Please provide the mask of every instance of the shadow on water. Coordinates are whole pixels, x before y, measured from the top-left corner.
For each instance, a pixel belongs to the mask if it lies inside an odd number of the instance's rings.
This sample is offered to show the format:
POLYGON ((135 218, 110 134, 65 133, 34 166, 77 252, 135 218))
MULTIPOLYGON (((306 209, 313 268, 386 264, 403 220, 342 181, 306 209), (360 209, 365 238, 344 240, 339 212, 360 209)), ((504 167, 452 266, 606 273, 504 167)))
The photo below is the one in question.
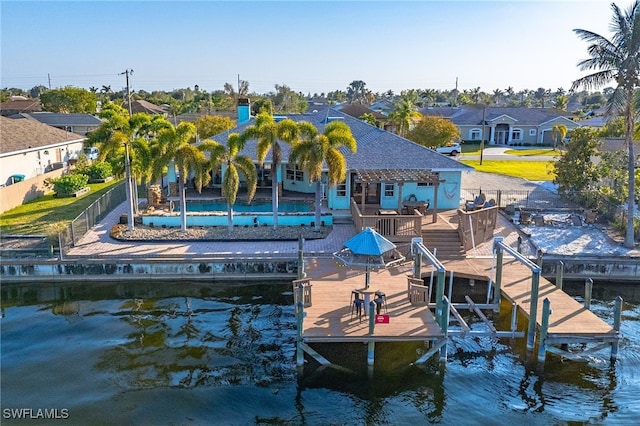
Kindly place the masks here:
MULTIPOLYGON (((566 361, 550 353, 542 366, 526 348, 523 338, 450 337, 446 365, 433 358, 423 366, 412 364, 427 349, 423 343, 377 343, 373 371, 366 366, 367 346, 361 343, 312 345, 318 352, 342 368, 322 367, 310 358, 300 371, 295 366, 295 324, 291 283, 115 282, 89 282, 85 283, 3 285, 0 291, 2 302, 2 407, 70 407, 75 421, 97 422, 109 418, 122 423, 324 424, 408 424, 412 423, 541 424, 623 423, 640 415, 636 402, 640 371, 640 293, 635 286, 606 287, 594 286, 592 310, 610 324, 614 297, 621 294, 625 301, 622 326, 621 359, 611 367, 607 354, 598 354, 584 362, 566 361)), ((466 294, 482 304, 486 296, 486 283, 455 283, 453 301, 463 300, 466 294)), ((500 331, 509 329, 511 317, 509 305, 505 303, 500 314, 486 313, 500 331)), ((486 325, 470 312, 460 312, 474 331, 486 330, 486 325)), ((565 289, 578 300, 583 291, 581 285, 565 284, 565 289)), ((518 317, 518 330, 526 330, 526 321, 518 317)))

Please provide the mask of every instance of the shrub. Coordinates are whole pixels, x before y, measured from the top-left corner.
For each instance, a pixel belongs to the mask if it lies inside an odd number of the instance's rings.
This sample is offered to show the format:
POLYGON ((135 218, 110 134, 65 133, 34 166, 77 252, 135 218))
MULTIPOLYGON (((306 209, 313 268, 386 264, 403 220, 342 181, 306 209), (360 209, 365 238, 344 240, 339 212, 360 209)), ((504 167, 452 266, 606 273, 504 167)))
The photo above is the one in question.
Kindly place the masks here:
POLYGON ((89 178, 85 175, 77 174, 68 174, 56 179, 51 180, 52 185, 53 183, 54 190, 58 195, 63 196, 70 195, 77 191, 86 187, 89 178))
POLYGON ((106 162, 101 162, 103 163, 98 163, 94 164, 88 168, 84 174, 88 175, 90 180, 99 180, 104 179, 113 175, 112 167, 110 163, 106 162))

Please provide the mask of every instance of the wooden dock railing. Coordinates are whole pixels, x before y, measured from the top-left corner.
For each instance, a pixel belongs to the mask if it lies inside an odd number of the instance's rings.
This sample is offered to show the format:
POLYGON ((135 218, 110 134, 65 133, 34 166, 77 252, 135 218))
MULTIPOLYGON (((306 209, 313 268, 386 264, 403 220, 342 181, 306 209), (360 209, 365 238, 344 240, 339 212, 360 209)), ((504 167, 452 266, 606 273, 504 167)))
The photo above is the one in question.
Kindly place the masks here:
POLYGON ((304 308, 312 306, 312 291, 311 293, 312 285, 310 279, 306 278, 305 279, 293 280, 294 303, 297 307, 300 297, 304 308))
POLYGON ((368 227, 374 229, 386 238, 393 242, 410 242, 412 238, 421 236, 422 228, 422 224, 424 217, 418 210, 414 210, 414 214, 410 215, 366 215, 361 213, 356 202, 352 198, 351 203, 351 213, 357 233, 368 227))
POLYGON ((459 235, 465 251, 467 251, 482 243, 487 241, 493 237, 497 221, 498 211, 498 206, 494 206, 466 212, 459 209, 458 214, 459 225, 458 229, 459 235))
POLYGON ((429 301, 429 286, 424 285, 422 279, 408 277, 408 297, 411 305, 428 305, 429 301))

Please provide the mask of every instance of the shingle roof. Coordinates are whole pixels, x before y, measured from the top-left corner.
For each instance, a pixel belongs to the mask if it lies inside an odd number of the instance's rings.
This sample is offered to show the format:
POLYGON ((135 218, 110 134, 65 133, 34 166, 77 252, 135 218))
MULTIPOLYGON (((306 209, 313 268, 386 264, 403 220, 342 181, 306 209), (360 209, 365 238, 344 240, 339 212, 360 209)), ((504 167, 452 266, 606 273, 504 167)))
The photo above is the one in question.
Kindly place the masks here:
POLYGON ((448 107, 424 108, 419 111, 424 115, 435 116, 441 116, 450 119, 455 125, 482 125, 483 113, 488 122, 502 116, 506 115, 515 119, 518 125, 530 125, 534 126, 554 119, 559 117, 570 118, 571 114, 561 110, 553 108, 500 107, 486 107, 486 113, 481 106, 463 106, 461 107, 448 107))
POLYGON ((366 106, 362 105, 352 104, 348 104, 343 106, 340 110, 344 113, 356 118, 359 118, 366 113, 373 115, 377 119, 387 119, 388 117, 381 113, 377 111, 372 110, 366 106))
POLYGON ((28 114, 26 113, 20 114, 25 117, 36 120, 41 123, 56 127, 63 126, 94 126, 96 127, 101 125, 102 121, 98 118, 89 114, 71 113, 67 114, 46 112, 37 112, 28 114))
POLYGON ((42 107, 41 103, 39 99, 28 99, 24 100, 12 100, 0 103, 0 111, 2 116, 8 116, 25 112, 35 112, 42 111, 42 107))
MULTIPOLYGON (((419 170, 430 169, 434 171, 456 170, 467 171, 472 168, 446 156, 394 134, 380 129, 334 109, 326 109, 316 113, 295 114, 287 116, 296 122, 307 121, 313 124, 321 133, 327 122, 336 119, 343 121, 350 127, 353 135, 357 142, 357 152, 354 154, 344 148, 341 148, 350 170, 382 169, 414 169, 419 170)), ((248 140, 241 153, 257 161, 256 154, 257 140, 248 140)), ((283 164, 289 160, 290 145, 282 143, 283 164)), ((253 119, 235 128, 228 133, 240 133, 253 123, 253 119)), ((227 138, 227 131, 211 138, 221 143, 225 143, 227 138)), ((270 163, 270 155, 268 155, 264 163, 270 163)))
POLYGON ((66 142, 79 141, 86 139, 74 133, 64 131, 41 123, 25 119, 12 119, 4 117, 0 117, 0 154, 4 154, 34 148, 39 148, 66 142))
MULTIPOLYGON (((131 107, 132 113, 164 114, 168 112, 165 109, 161 107, 144 100, 136 100, 131 102, 131 107)), ((126 109, 129 107, 126 103, 122 106, 126 109)))

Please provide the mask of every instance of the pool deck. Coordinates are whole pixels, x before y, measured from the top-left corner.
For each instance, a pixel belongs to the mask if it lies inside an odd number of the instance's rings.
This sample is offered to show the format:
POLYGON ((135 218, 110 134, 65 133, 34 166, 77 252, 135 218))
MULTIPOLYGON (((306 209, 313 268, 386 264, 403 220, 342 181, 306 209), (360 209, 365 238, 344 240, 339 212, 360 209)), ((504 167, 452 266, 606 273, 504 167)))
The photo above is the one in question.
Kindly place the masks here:
MULTIPOLYGON (((131 242, 114 240, 109 234, 113 224, 118 223, 121 215, 126 213, 126 204, 125 202, 111 212, 96 226, 88 231, 81 239, 78 244, 66 253, 67 257, 78 258, 86 257, 91 259, 109 257, 177 257, 181 256, 190 257, 196 256, 205 257, 210 256, 214 257, 233 256, 297 256, 298 248, 298 241, 266 241, 262 242, 236 241, 205 241, 131 242)), ((355 227, 351 224, 334 224, 332 231, 326 239, 306 240, 304 246, 305 256, 312 257, 321 256, 329 256, 343 247, 343 243, 356 234, 355 227)), ((516 228, 506 220, 500 218, 495 234, 503 237, 505 242, 515 249, 518 244, 517 240, 519 235, 516 228)), ((492 257, 493 241, 489 241, 478 246, 468 254, 473 257, 492 257)), ((347 211, 344 212, 339 211, 335 213, 351 214, 347 211)))

